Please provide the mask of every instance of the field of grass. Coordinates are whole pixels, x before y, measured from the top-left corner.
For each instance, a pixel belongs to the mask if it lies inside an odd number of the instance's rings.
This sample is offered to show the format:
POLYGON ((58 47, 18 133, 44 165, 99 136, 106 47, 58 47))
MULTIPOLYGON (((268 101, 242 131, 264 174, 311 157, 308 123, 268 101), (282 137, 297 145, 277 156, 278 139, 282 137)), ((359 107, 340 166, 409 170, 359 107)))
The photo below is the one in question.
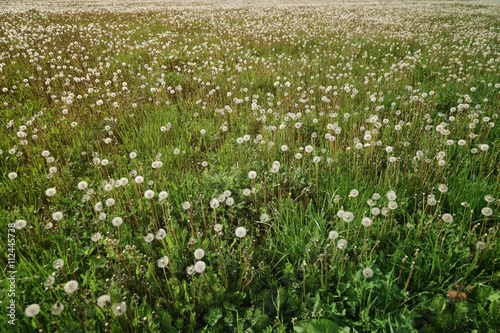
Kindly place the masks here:
POLYGON ((500 224, 500 125, 500 5, 489 2, 391 2, 228 7, 200 6, 167 8, 140 6, 116 10, 88 2, 84 8, 36 9, 0 10, 0 228, 1 332, 497 332, 500 325, 500 224))

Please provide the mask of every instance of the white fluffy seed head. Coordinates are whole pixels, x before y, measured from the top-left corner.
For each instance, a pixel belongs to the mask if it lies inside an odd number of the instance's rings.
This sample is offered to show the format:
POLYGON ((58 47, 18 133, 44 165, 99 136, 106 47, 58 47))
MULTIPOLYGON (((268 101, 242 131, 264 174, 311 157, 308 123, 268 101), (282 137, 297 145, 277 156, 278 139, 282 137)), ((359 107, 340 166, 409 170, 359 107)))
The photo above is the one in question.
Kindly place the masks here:
POLYGON ((162 258, 158 260, 158 267, 163 268, 167 266, 169 262, 169 258, 166 256, 162 257, 162 258))
POLYGON ((210 202, 210 207, 213 209, 215 209, 219 207, 219 202, 218 200, 214 198, 214 200, 213 198, 210 202))
POLYGON ((205 251, 202 249, 200 248, 194 251, 194 255, 195 259, 198 259, 199 260, 203 258, 205 254, 205 251))
POLYGON ((46 193, 46 195, 50 197, 54 196, 57 192, 55 188, 50 188, 48 189, 47 189, 45 193, 46 193))
POLYGON ((84 181, 82 181, 78 183, 78 189, 83 190, 87 188, 88 187, 88 183, 84 181))
POLYGON ((25 309, 25 312, 26 316, 30 317, 34 317, 35 316, 39 313, 40 309, 40 306, 37 304, 33 304, 29 306, 25 309))
POLYGON ((334 240, 336 240, 337 239, 339 235, 337 231, 331 231, 329 234, 329 239, 334 240))
POLYGON ((242 238, 245 237, 246 233, 246 229, 243 227, 239 227, 235 230, 235 234, 238 238, 242 238))
POLYGON ((64 287, 64 291, 69 294, 71 294, 75 292, 78 289, 79 285, 77 281, 73 280, 72 280, 68 282, 67 282, 64 287))
POLYGON ((148 199, 152 199, 154 196, 154 192, 151 190, 147 190, 144 195, 145 198, 148 199))
POLYGON ((121 225, 123 223, 123 219, 120 217, 115 217, 114 219, 113 217, 112 224, 117 227, 121 225))
POLYGON ((202 273, 205 271, 206 265, 203 261, 197 261, 194 266, 194 269, 196 272, 201 274, 202 273))
POLYGON ((367 267, 363 269, 362 273, 365 278, 369 278, 373 277, 373 273, 374 274, 372 269, 367 267))

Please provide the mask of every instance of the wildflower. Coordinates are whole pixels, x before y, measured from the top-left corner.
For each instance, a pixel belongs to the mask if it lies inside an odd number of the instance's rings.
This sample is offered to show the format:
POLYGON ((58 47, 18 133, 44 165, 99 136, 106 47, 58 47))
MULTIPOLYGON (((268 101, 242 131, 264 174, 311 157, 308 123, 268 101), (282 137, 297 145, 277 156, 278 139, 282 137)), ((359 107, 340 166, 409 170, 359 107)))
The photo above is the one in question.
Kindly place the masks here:
POLYGON ((162 258, 158 260, 158 267, 163 268, 167 266, 169 262, 169 258, 166 256, 162 257, 162 258))
POLYGON ((484 250, 486 247, 486 243, 482 241, 478 241, 476 244, 476 249, 479 250, 484 250))
POLYGON ((119 182, 121 186, 123 186, 127 185, 129 181, 128 178, 124 177, 120 179, 119 182))
POLYGON ((115 204, 115 200, 112 198, 110 198, 105 201, 106 205, 106 206, 110 207, 114 205, 115 204))
POLYGON ((55 212, 54 214, 53 212, 52 218, 56 221, 58 221, 62 219, 63 218, 63 214, 60 212, 55 212))
POLYGON ((244 189, 242 192, 243 195, 245 196, 249 196, 251 194, 251 190, 249 189, 244 189))
POLYGON ((82 181, 78 183, 78 189, 83 190, 87 188, 88 187, 88 183, 84 181, 82 181))
POLYGON ((120 217, 115 217, 114 219, 113 217, 112 224, 117 227, 118 227, 123 223, 123 219, 120 217))
POLYGON ((99 241, 101 238, 101 234, 98 232, 96 233, 91 236, 91 240, 95 242, 99 241))
POLYGON ((486 195, 484 198, 486 202, 490 203, 494 201, 495 199, 494 197, 490 195, 486 195))
POLYGON ((119 316, 126 312, 127 307, 125 302, 120 302, 122 303, 117 303, 113 304, 112 309, 113 313, 115 316, 119 316))
POLYGON ((386 196, 389 201, 393 201, 396 200, 397 197, 395 192, 393 191, 389 191, 386 196))
POLYGON ((264 223, 268 221, 269 220, 269 216, 266 214, 262 214, 260 217, 260 221, 264 223))
POLYGON ((373 200, 377 200, 380 199, 380 194, 378 193, 374 193, 372 196, 373 200))
POLYGON ((343 217, 342 217, 345 222, 351 222, 354 218, 354 217, 353 213, 349 212, 344 212, 343 217))
POLYGON ((301 153, 297 153, 296 155, 295 153, 295 157, 298 161, 299 160, 302 158, 302 154, 301 153))
POLYGON ((77 281, 73 280, 72 280, 68 282, 67 282, 64 287, 64 291, 69 294, 71 294, 75 292, 78 289, 79 285, 77 281))
POLYGON ((482 207, 481 213, 485 216, 487 217, 492 215, 493 213, 492 209, 488 207, 484 207, 483 209, 482 207))
POLYGON ((219 201, 217 199, 213 198, 210 202, 210 207, 214 209, 218 208, 219 206, 219 201))
POLYGON ((13 180, 17 178, 18 176, 16 172, 12 172, 8 174, 9 179, 13 180))
POLYGON ((102 211, 103 207, 102 203, 101 202, 97 202, 94 207, 97 212, 102 211))
POLYGON ((166 199, 168 196, 168 192, 164 191, 161 191, 158 196, 159 196, 159 199, 162 200, 166 199))
POLYGON ((447 213, 442 215, 442 220, 447 223, 451 223, 453 220, 453 216, 450 214, 447 213))
POLYGON ((33 304, 29 306, 25 309, 25 312, 26 316, 30 317, 34 317, 35 316, 39 313, 40 309, 40 306, 37 304, 33 304))
POLYGON ((101 212, 98 217, 98 218, 100 221, 104 221, 106 219, 107 215, 106 213, 102 212, 101 212))
POLYGON ((52 314, 55 315, 60 315, 64 309, 64 305, 58 302, 54 304, 52 308, 52 314))
POLYGON ((57 191, 56 190, 55 188, 51 188, 47 189, 45 193, 46 193, 47 196, 51 197, 55 195, 57 191))
POLYGON ((215 224, 214 226, 214 230, 215 232, 219 232, 222 231, 222 225, 220 224, 215 224))
POLYGON ((230 197, 226 199, 226 203, 228 206, 232 206, 234 203, 234 199, 230 197))
POLYGON ((103 307, 109 304, 111 300, 111 298, 110 296, 105 294, 105 295, 100 296, 97 300, 97 302, 98 306, 103 307))
POLYGON ((397 202, 394 201, 390 201, 388 204, 388 208, 392 210, 398 209, 397 208, 398 206, 397 202))
POLYGON ((45 286, 48 287, 53 285, 55 281, 55 280, 54 276, 50 275, 47 278, 47 279, 44 283, 45 286))
POLYGON ((310 145, 308 145, 304 148, 305 152, 310 153, 313 151, 313 147, 310 145))
POLYGON ((152 242, 154 239, 155 238, 153 234, 152 233, 148 233, 144 238, 144 240, 148 243, 152 242))
POLYGON ((145 198, 148 199, 152 199, 154 196, 154 192, 151 190, 147 190, 144 195, 145 198))
POLYGON ((187 210, 191 208, 191 206, 190 202, 187 201, 183 203, 182 206, 183 209, 187 210))
POLYGON ((194 265, 190 265, 192 266, 188 266, 186 269, 186 271, 188 275, 192 275, 195 271, 194 265))
POLYGON ((357 197, 359 194, 358 190, 354 189, 350 191, 351 198, 352 197, 357 197))
POLYGON ((133 152, 132 151, 129 155, 129 156, 131 159, 135 159, 137 157, 137 153, 133 152))
POLYGON ((372 219, 368 218, 369 217, 365 217, 361 220, 363 221, 361 222, 363 226, 367 227, 371 226, 373 222, 372 219))
POLYGON ((373 207, 371 210, 371 214, 375 216, 378 216, 380 213, 380 209, 377 207, 373 207))
POLYGON ((431 206, 435 206, 437 203, 437 201, 433 198, 431 198, 427 200, 427 204, 431 206))
POLYGON ((204 250, 200 248, 194 251, 194 255, 195 259, 199 259, 198 260, 203 258, 205 254, 204 250))
POLYGON ((162 228, 161 228, 157 231, 156 238, 156 239, 161 240, 165 238, 166 236, 166 231, 162 228))
POLYGON ((343 250, 347 248, 348 244, 347 240, 343 239, 340 239, 337 243, 337 248, 341 250, 343 250))
POLYGON ((363 269, 362 273, 365 278, 369 278, 373 277, 374 274, 372 269, 367 267, 363 269))
POLYGON ((319 163, 321 161, 321 157, 317 156, 316 155, 313 159, 314 164, 315 163, 319 163))
POLYGON ((250 171, 248 174, 248 178, 251 179, 255 179, 257 175, 258 174, 254 171, 250 171))
POLYGON ((194 268, 196 272, 201 274, 202 273, 205 271, 206 265, 203 261, 197 261, 194 266, 194 268))
POLYGON ((387 207, 383 207, 381 210, 381 214, 385 216, 387 216, 389 213, 389 209, 387 207))
POLYGON ((24 220, 21 219, 16 221, 15 220, 14 227, 15 228, 19 230, 22 229, 26 226, 27 222, 24 220))
POLYGON ((337 239, 339 235, 338 232, 334 231, 331 231, 329 234, 329 239, 334 240, 336 240, 337 239))
POLYGON ((243 227, 239 227, 235 230, 235 234, 238 238, 242 238, 245 237, 246 233, 246 229, 243 227))
POLYGON ((444 184, 440 184, 438 188, 438 190, 442 193, 444 193, 448 191, 448 187, 444 184))
POLYGON ((138 177, 134 177, 136 178, 134 179, 137 184, 140 184, 144 182, 144 178, 141 176, 136 176, 138 177))

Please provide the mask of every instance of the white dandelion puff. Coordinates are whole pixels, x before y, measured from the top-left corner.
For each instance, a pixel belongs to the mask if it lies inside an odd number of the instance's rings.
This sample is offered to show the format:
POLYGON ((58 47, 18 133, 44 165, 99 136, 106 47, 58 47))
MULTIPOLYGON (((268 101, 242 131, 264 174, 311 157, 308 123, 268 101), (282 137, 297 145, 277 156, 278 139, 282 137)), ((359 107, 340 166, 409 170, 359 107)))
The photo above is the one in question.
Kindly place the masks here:
POLYGON ((71 294, 75 292, 78 289, 79 285, 77 281, 73 280, 72 280, 68 282, 67 282, 64 287, 64 291, 69 294, 71 294))
POLYGON ((247 232, 245 228, 243 227, 239 227, 235 230, 235 234, 238 238, 242 238, 245 237, 245 236, 247 232))

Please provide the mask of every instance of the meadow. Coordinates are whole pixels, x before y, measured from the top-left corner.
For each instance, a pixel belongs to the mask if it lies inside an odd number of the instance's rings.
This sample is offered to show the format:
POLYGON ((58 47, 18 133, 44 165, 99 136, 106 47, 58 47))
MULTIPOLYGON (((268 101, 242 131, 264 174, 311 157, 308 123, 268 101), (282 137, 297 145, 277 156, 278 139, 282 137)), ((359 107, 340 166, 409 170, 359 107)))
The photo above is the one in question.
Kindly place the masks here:
POLYGON ((159 2, 42 2, 34 9, 21 2, 6 2, 0 5, 0 196, 2 267, 0 292, 2 332, 498 332, 500 325, 500 232, 500 129, 500 4, 486 1, 366 2, 299 4, 198 4, 164 7, 159 2))

